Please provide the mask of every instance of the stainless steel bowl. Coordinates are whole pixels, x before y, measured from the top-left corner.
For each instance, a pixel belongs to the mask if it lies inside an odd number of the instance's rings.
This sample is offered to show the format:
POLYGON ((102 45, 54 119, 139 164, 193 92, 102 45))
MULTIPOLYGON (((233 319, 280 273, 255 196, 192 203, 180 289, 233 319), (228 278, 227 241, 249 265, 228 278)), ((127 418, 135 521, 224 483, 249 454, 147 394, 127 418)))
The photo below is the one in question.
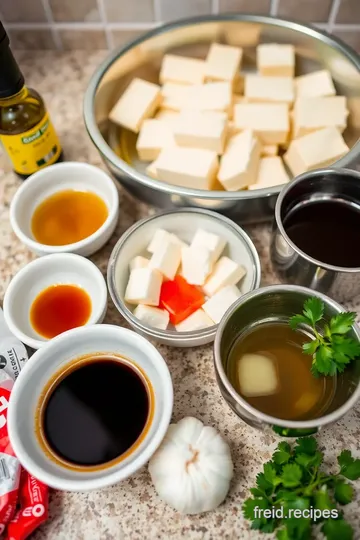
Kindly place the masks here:
MULTIPOLYGON (((286 321, 293 315, 302 311, 304 302, 307 298, 315 296, 321 299, 325 304, 324 317, 327 321, 333 316, 345 310, 342 306, 321 293, 315 292, 308 288, 288 285, 276 285, 259 289, 248 293, 231 306, 221 321, 215 338, 214 351, 215 371, 218 384, 223 397, 231 408, 239 417, 250 425, 259 429, 268 429, 282 436, 300 436, 315 433, 321 428, 337 421, 351 409, 360 397, 360 360, 354 361, 347 369, 341 381, 337 386, 334 398, 326 415, 312 420, 304 421, 292 421, 280 419, 270 416, 256 409, 237 393, 226 375, 226 365, 231 350, 236 340, 247 330, 263 321, 286 321)), ((351 337, 360 341, 360 328, 354 324, 351 337)))
MULTIPOLYGON (((280 280, 286 283, 305 286, 329 295, 340 302, 345 302, 350 300, 360 293, 360 268, 345 268, 336 266, 317 260, 305 253, 296 246, 288 236, 284 227, 287 218, 296 208, 320 200, 333 200, 342 201, 360 210, 360 173, 352 170, 342 169, 320 169, 299 176, 289 184, 284 187, 277 200, 270 249, 270 253, 272 265, 280 280)), ((352 247, 357 250, 357 245, 352 247)))
POLYGON ((145 34, 124 47, 115 49, 97 70, 91 79, 84 98, 84 118, 89 135, 112 173, 127 191, 142 201, 161 208, 192 206, 218 211, 242 223, 258 222, 269 219, 273 214, 276 198, 282 186, 252 191, 229 192, 221 191, 208 191, 183 188, 152 179, 145 175, 144 165, 137 161, 135 155, 135 136, 112 125, 108 120, 108 113, 133 77, 138 76, 157 83, 162 56, 168 52, 204 58, 210 43, 215 41, 245 47, 244 71, 252 71, 255 65, 256 46, 263 42, 291 43, 295 45, 297 58, 296 74, 304 74, 325 67, 331 72, 338 93, 347 96, 350 113, 349 125, 344 135, 351 151, 336 163, 337 167, 352 166, 360 154, 360 58, 353 50, 337 39, 314 28, 294 22, 264 16, 235 14, 223 15, 198 17, 167 24, 145 34))

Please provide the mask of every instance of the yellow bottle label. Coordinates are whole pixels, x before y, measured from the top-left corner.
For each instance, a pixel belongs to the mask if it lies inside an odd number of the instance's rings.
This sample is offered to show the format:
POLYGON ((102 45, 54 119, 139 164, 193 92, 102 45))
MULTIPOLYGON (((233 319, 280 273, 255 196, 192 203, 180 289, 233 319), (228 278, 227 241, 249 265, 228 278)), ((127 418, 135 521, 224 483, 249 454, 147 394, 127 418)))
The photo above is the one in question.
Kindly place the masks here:
POLYGON ((57 161, 61 152, 61 148, 60 143, 52 123, 47 113, 38 124, 31 129, 20 134, 12 135, 0 135, 0 139, 12 162, 15 172, 26 175, 32 174, 40 169, 57 161))

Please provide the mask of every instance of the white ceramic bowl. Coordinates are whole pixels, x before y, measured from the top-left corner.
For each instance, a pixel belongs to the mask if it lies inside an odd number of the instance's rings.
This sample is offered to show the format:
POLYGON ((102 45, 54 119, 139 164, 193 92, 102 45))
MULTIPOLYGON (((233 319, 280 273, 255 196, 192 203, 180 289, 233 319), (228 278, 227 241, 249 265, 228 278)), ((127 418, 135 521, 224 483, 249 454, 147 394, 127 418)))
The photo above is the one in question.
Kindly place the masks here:
POLYGON ((227 244, 223 254, 245 267, 247 272, 245 276, 238 286, 240 291, 244 294, 259 287, 261 274, 260 260, 255 247, 251 240, 244 230, 229 219, 212 211, 190 208, 185 208, 175 211, 163 212, 136 223, 123 234, 115 246, 110 256, 107 277, 109 291, 113 301, 118 310, 137 332, 166 345, 181 347, 189 347, 202 345, 213 342, 218 324, 201 330, 186 332, 178 332, 174 329, 160 330, 143 324, 132 313, 134 307, 127 304, 124 300, 125 291, 129 276, 129 262, 137 255, 151 256, 145 251, 157 229, 161 228, 176 234, 183 241, 190 243, 197 229, 201 228, 217 234, 226 240, 227 244))
POLYGON ((30 308, 37 295, 49 286, 57 284, 72 284, 83 288, 90 296, 92 308, 87 325, 101 323, 104 318, 107 307, 107 290, 104 278, 99 269, 89 260, 76 254, 65 253, 48 255, 30 262, 15 275, 5 292, 3 306, 5 320, 12 333, 24 343, 35 349, 39 349, 47 343, 48 339, 41 336, 34 330, 30 322, 30 308))
POLYGON ((119 198, 117 189, 111 177, 100 169, 89 164, 78 162, 64 162, 47 167, 32 175, 23 183, 16 193, 10 205, 10 220, 12 228, 17 237, 32 251, 40 256, 53 253, 62 253, 67 252, 74 253, 84 256, 89 256, 101 248, 110 238, 117 224, 119 211, 119 198), (31 229, 31 220, 34 212, 40 203, 55 193, 70 189, 95 192, 108 206, 108 217, 101 227, 91 235, 78 242, 61 246, 52 246, 39 243, 34 239, 31 229))
POLYGON ((167 430, 171 418, 173 402, 173 389, 170 374, 165 361, 155 347, 145 339, 130 330, 110 325, 97 325, 90 327, 83 327, 71 330, 55 338, 31 357, 20 374, 12 392, 8 413, 8 427, 10 440, 15 453, 24 468, 47 485, 57 489, 75 491, 84 491, 101 488, 119 482, 133 474, 148 461, 160 444, 167 430), (55 373, 63 366, 83 355, 100 352, 121 355, 135 362, 146 374, 153 388, 155 397, 153 416, 148 430, 142 441, 130 455, 120 462, 98 471, 72 470, 53 461, 39 444, 35 431, 35 416, 42 391, 55 373))

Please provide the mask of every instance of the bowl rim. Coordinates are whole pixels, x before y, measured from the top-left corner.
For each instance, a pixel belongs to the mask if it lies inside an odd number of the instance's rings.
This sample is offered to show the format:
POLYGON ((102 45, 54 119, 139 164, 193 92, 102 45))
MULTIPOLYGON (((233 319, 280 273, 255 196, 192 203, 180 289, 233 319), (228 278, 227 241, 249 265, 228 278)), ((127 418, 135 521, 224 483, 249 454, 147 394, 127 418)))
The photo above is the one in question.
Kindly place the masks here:
POLYGON ((132 313, 118 293, 116 288, 115 277, 116 264, 124 245, 135 231, 151 222, 168 215, 183 214, 187 213, 204 215, 219 221, 236 235, 240 241, 242 241, 248 251, 254 265, 254 274, 250 291, 254 290, 259 287, 261 278, 261 265, 259 256, 255 246, 248 234, 238 225, 230 219, 220 214, 209 210, 189 207, 175 210, 171 210, 160 212, 145 218, 135 223, 123 233, 115 245, 109 257, 107 272, 107 280, 109 292, 113 302, 116 308, 125 319, 129 323, 140 332, 142 332, 153 338, 163 340, 172 340, 176 344, 184 340, 190 344, 196 345, 196 341, 214 337, 219 324, 215 324, 210 327, 204 329, 184 332, 178 332, 175 330, 161 330, 142 324, 132 313))
MULTIPOLYGON (((224 200, 228 201, 245 200, 271 197, 279 193, 285 184, 262 189, 246 191, 211 191, 187 188, 170 184, 154 179, 140 172, 120 158, 111 148, 103 138, 97 125, 95 117, 94 104, 96 92, 103 77, 112 64, 119 58, 136 46, 157 35, 190 25, 215 22, 232 22, 255 23, 283 27, 304 34, 337 49, 360 71, 360 56, 348 45, 338 38, 312 26, 289 19, 254 14, 226 13, 225 14, 205 15, 182 19, 164 24, 145 33, 124 45, 115 48, 100 65, 93 74, 84 95, 83 106, 83 116, 86 129, 91 140, 100 153, 104 160, 109 162, 113 168, 119 170, 137 182, 146 187, 163 193, 188 197, 201 198, 205 200, 224 200)), ((345 156, 330 165, 337 168, 348 166, 360 153, 360 138, 345 156)))
MULTIPOLYGON (((103 236, 111 227, 116 219, 119 211, 119 194, 115 184, 109 174, 98 167, 89 163, 73 161, 66 161, 68 162, 56 163, 34 173, 19 187, 11 201, 9 215, 12 229, 21 242, 34 251, 49 254, 56 254, 73 252, 90 246, 103 236), (108 216, 102 225, 93 233, 87 237, 74 243, 57 246, 43 244, 28 236, 19 225, 16 215, 18 206, 23 197, 27 196, 27 190, 34 184, 48 176, 49 186, 53 183, 51 175, 54 168, 59 169, 64 169, 64 173, 71 168, 83 169, 85 177, 87 171, 94 172, 102 176, 102 182, 106 182, 111 192, 111 198, 108 210, 108 216)), ((54 193, 62 192, 65 189, 59 183, 54 193)), ((71 183, 73 179, 66 180, 71 183)), ((103 196, 97 195, 103 200, 103 196)))
POLYGON ((32 260, 23 267, 14 275, 5 292, 3 302, 3 312, 6 323, 10 330, 18 339, 34 349, 40 349, 55 338, 49 338, 37 339, 30 336, 19 328, 11 313, 11 303, 19 285, 24 279, 27 279, 27 275, 38 268, 52 261, 58 261, 59 267, 63 264, 72 267, 73 263, 76 265, 80 264, 92 281, 96 286, 99 296, 94 306, 92 302, 92 307, 88 322, 80 328, 93 325, 101 322, 105 314, 107 303, 107 288, 105 279, 99 268, 90 260, 80 255, 72 253, 54 253, 32 260))
MULTIPOLYGON (((169 369, 164 358, 154 345, 145 338, 126 328, 108 324, 85 326, 72 329, 54 338, 43 348, 38 350, 26 363, 20 373, 19 378, 13 390, 8 411, 9 437, 19 459, 26 468, 31 469, 34 475, 50 487, 57 489, 69 491, 87 491, 103 488, 117 483, 129 477, 146 464, 162 442, 170 423, 173 409, 173 385, 169 369), (51 473, 44 473, 43 469, 37 465, 27 452, 20 440, 19 433, 20 429, 19 424, 14 421, 14 410, 15 406, 19 407, 17 403, 22 392, 22 388, 31 376, 33 362, 46 362, 50 363, 53 349, 60 343, 67 341, 71 343, 72 338, 82 334, 86 336, 90 332, 101 336, 102 332, 106 336, 110 332, 118 334, 121 341, 121 336, 127 335, 133 344, 136 340, 138 347, 147 349, 151 348, 156 357, 157 369, 161 378, 165 397, 162 401, 163 407, 159 407, 160 415, 158 427, 150 438, 148 433, 144 440, 147 444, 135 460, 111 472, 111 468, 106 469, 106 476, 96 478, 62 479, 51 473)), ((71 361, 71 352, 67 361, 71 361)))
MULTIPOLYGON (((306 287, 295 285, 290 285, 278 284, 263 287, 245 294, 236 301, 227 311, 220 322, 218 330, 215 337, 214 348, 214 364, 215 372, 219 377, 225 388, 232 398, 251 415, 263 423, 287 428, 302 429, 318 428, 337 421, 349 411, 352 409, 360 397, 360 380, 358 383, 352 395, 338 408, 334 411, 312 420, 307 420, 301 421, 280 419, 262 412, 251 405, 241 396, 236 391, 230 382, 226 374, 222 363, 220 351, 220 344, 224 330, 230 318, 238 308, 252 298, 277 292, 289 292, 293 291, 309 296, 318 298, 326 304, 334 309, 339 313, 344 311, 344 307, 334 300, 324 294, 306 287)), ((353 328, 360 342, 360 328, 357 323, 353 323, 353 328)))

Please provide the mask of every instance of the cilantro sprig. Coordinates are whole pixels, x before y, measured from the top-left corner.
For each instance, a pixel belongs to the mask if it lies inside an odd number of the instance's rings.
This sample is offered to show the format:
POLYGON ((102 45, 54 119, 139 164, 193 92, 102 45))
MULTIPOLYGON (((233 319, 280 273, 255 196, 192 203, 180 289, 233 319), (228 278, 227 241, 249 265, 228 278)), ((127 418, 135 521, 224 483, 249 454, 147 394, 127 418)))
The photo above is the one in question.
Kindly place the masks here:
POLYGON ((323 376, 331 376, 343 372, 348 364, 353 360, 360 357, 360 342, 348 336, 356 317, 356 313, 350 312, 340 313, 332 317, 328 324, 324 320, 324 304, 319 298, 313 297, 305 301, 302 314, 298 314, 292 317, 289 322, 290 327, 295 330, 301 325, 306 325, 311 327, 314 337, 311 341, 304 343, 302 348, 304 353, 313 356, 312 369, 313 376, 325 375, 323 376), (318 329, 321 325, 322 330, 318 329))
POLYGON ((354 536, 352 527, 345 519, 341 510, 338 505, 346 505, 354 499, 354 488, 347 480, 356 480, 360 478, 360 459, 354 459, 349 450, 342 451, 337 459, 340 469, 337 474, 329 475, 322 471, 323 454, 318 448, 316 440, 312 437, 305 437, 297 440, 293 448, 286 442, 280 442, 270 461, 264 464, 263 469, 256 477, 256 487, 250 489, 252 496, 243 503, 243 511, 244 517, 252 522, 251 528, 267 533, 272 533, 276 530, 276 539, 281 540, 309 540, 315 537, 312 533, 312 527, 320 523, 321 530, 327 540, 352 540, 354 536), (272 509, 279 510, 275 517, 264 517, 263 511, 272 509), (293 515, 295 509, 303 511, 308 510, 310 515, 303 513, 299 516, 293 515), (322 512, 322 516, 314 516, 314 509, 322 512))

